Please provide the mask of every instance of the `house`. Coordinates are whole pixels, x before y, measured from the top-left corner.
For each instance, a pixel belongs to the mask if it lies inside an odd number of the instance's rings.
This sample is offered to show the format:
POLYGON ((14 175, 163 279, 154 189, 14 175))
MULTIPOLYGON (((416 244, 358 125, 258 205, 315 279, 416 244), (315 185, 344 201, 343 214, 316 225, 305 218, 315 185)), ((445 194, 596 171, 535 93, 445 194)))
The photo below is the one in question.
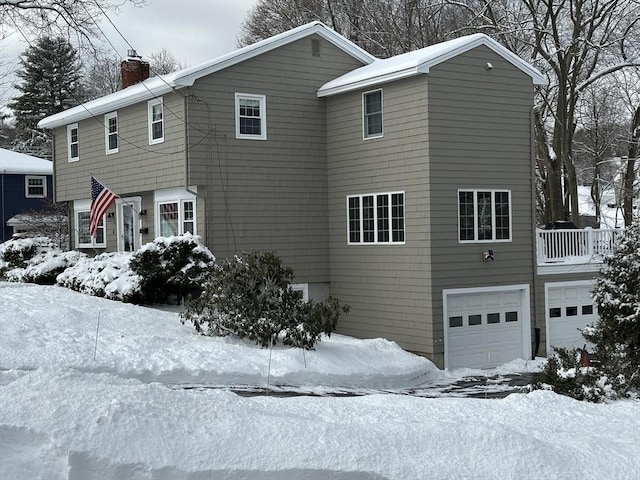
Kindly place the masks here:
POLYGON ((249 250, 275 250, 295 271, 297 286, 310 298, 337 297, 352 308, 339 322, 338 332, 361 337, 385 337, 446 367, 490 367, 512 359, 530 357, 546 341, 545 286, 537 264, 532 135, 532 111, 535 88, 546 79, 534 68, 489 37, 479 33, 383 60, 377 59, 319 22, 313 22, 199 65, 167 75, 146 79, 144 62, 133 55, 123 64, 128 86, 121 91, 46 118, 38 125, 52 130, 55 137, 56 200, 71 204, 74 248, 92 251, 132 250, 155 237, 191 232, 199 235, 219 259, 249 250), (92 175, 120 197, 104 219, 95 239, 88 234, 89 182, 92 175))
POLYGON ((0 226, 0 243, 12 238, 14 233, 18 233, 27 227, 21 214, 25 212, 41 210, 53 197, 53 165, 51 161, 0 148, 0 226))

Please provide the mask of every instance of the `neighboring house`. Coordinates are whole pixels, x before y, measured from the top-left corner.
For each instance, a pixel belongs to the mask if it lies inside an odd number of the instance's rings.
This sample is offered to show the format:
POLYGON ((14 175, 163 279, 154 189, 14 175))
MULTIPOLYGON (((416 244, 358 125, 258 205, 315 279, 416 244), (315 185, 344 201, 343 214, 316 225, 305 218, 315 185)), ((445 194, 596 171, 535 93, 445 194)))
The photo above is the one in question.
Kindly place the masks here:
POLYGON ((35 211, 43 209, 53 198, 53 165, 51 161, 38 158, 5 149, 0 149, 0 222, 1 226, 0 233, 0 243, 10 239, 14 233, 18 233, 27 227, 24 216, 20 214, 26 211, 35 211))
MULTIPOLYGON (((219 259, 248 250, 274 250, 294 269, 298 286, 310 298, 337 297, 352 308, 339 322, 338 332, 361 337, 385 337, 446 367, 490 367, 515 358, 528 358, 536 348, 536 332, 546 333, 545 282, 541 282, 536 261, 532 112, 535 87, 546 82, 538 71, 486 35, 472 35, 381 61, 316 21, 203 64, 129 86, 124 90, 44 119, 39 126, 52 129, 55 136, 56 201, 70 202, 74 247, 92 251, 132 250, 155 237, 191 232, 199 235, 219 259), (89 186, 92 174, 121 198, 106 216, 95 240, 88 234, 89 186)), ((132 57, 123 66, 127 77, 139 69, 144 79, 144 63, 132 57)))

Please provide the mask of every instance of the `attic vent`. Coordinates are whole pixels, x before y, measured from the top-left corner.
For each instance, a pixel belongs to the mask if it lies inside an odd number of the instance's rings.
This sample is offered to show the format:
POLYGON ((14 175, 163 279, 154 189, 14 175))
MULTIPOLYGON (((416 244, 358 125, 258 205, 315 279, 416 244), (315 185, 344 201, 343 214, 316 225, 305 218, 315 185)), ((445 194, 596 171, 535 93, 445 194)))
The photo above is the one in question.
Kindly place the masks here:
POLYGON ((311 39, 311 44, 312 56, 316 57, 320 57, 320 41, 317 39, 311 39))

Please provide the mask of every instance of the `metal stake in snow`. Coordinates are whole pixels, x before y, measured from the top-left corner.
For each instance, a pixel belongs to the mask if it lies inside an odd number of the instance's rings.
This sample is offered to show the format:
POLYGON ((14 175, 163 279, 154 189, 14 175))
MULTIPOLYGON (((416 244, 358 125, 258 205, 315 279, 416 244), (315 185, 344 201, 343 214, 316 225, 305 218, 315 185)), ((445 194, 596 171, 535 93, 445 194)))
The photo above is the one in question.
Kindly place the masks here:
POLYGON ((100 318, 101 310, 98 311, 98 316, 96 332, 95 341, 94 351, 94 355, 93 359, 95 362, 96 358, 97 351, 98 337, 99 332, 100 318))
POLYGON ((273 339, 273 335, 270 339, 269 361, 268 366, 268 375, 267 382, 266 395, 268 395, 270 386, 270 374, 272 355, 273 339))

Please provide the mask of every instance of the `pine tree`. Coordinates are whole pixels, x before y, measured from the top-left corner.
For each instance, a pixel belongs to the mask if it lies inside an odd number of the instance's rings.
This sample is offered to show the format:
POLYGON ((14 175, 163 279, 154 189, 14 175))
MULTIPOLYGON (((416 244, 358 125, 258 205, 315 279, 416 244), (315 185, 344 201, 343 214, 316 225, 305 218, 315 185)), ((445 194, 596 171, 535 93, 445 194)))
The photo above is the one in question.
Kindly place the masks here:
POLYGON ((598 280, 594 294, 598 310, 599 318, 595 325, 583 331, 583 336, 594 345, 594 352, 599 364, 597 368, 612 386, 618 395, 623 395, 640 389, 640 225, 635 223, 627 229, 625 237, 616 248, 613 255, 604 259, 605 266, 598 280))
POLYGON ((20 62, 21 68, 15 74, 23 81, 15 87, 20 93, 8 106, 14 111, 17 128, 23 132, 23 137, 28 138, 33 136, 31 132, 42 118, 62 111, 82 102, 83 98, 81 82, 80 63, 76 51, 67 40, 61 37, 55 38, 44 36, 24 52, 20 62))

